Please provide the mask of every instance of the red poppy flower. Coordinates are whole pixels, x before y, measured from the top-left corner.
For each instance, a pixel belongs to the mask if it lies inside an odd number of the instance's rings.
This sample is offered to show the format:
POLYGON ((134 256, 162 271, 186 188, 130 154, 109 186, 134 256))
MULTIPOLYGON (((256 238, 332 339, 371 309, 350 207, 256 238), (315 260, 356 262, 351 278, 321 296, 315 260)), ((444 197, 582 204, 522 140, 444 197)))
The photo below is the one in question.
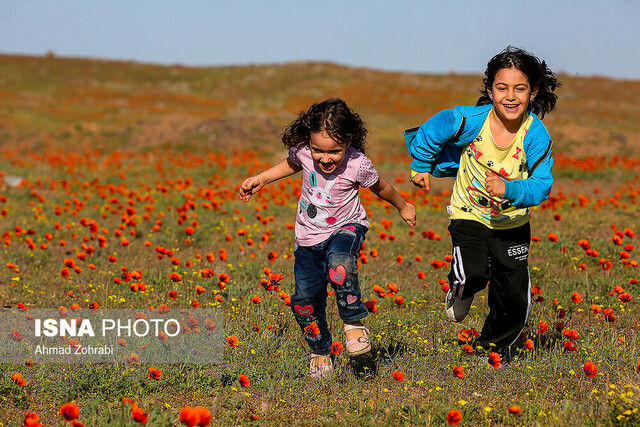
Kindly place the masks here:
POLYGON ((26 385, 27 384, 27 380, 23 376, 21 373, 14 373, 12 376, 12 380, 19 386, 21 387, 26 385))
POLYGON ((556 233, 551 233, 548 235, 548 239, 553 242, 557 242, 558 241, 558 237, 556 233))
POLYGON ((404 372, 397 370, 395 371, 393 371, 392 375, 395 380, 400 382, 404 381, 405 377, 405 376, 404 372))
POLYGON ((39 421, 40 418, 38 414, 34 412, 29 411, 25 413, 25 416, 23 421, 23 425, 26 427, 43 427, 43 426, 39 421))
POLYGON ((80 409, 76 403, 70 402, 62 405, 59 411, 59 414, 64 417, 66 421, 70 421, 78 418, 80 414, 80 409))
POLYGON ((256 295, 253 295, 251 299, 251 301, 255 304, 260 304, 262 301, 260 297, 256 295))
POLYGON ((587 362, 583 367, 583 369, 585 373, 588 377, 593 378, 597 375, 597 368, 595 364, 591 362, 587 362))
POLYGON ((24 337, 19 330, 11 330, 10 334, 9 335, 10 339, 14 340, 15 341, 20 342, 24 337))
POLYGON ((237 336, 233 335, 227 337, 227 346, 233 348, 237 347, 239 344, 239 339, 237 336))
POLYGON ((580 303, 582 299, 581 300, 581 295, 579 292, 575 291, 575 293, 574 291, 571 297, 571 300, 576 304, 580 303))
POLYGON ((343 351, 343 344, 337 341, 332 344, 331 349, 332 354, 337 355, 341 354, 343 351))
POLYGON ((507 408, 509 413, 514 414, 518 414, 522 413, 522 409, 519 407, 515 405, 512 405, 507 408))
POLYGON ((151 379, 158 381, 161 379, 161 374, 162 376, 161 370, 157 369, 154 367, 150 367, 149 370, 148 378, 151 379))
POLYGON ((465 342, 471 340, 472 337, 470 331, 467 329, 463 329, 459 331, 458 336, 458 340, 461 341, 465 342))
POLYGON ((448 423, 452 426, 456 426, 459 425, 462 419, 462 414, 459 410, 455 409, 451 409, 447 414, 446 418, 448 423))
POLYGON ((611 269, 613 264, 612 263, 610 260, 603 258, 602 257, 599 261, 600 264, 603 270, 607 271, 611 269))
POLYGON ((239 376, 239 381, 241 386, 245 388, 249 387, 250 385, 250 381, 248 377, 246 375, 242 374, 240 375, 239 376))
POLYGON ((490 352, 488 356, 488 360, 487 361, 494 369, 498 369, 501 365, 501 357, 498 353, 494 352, 490 352))
POLYGON ((369 313, 374 313, 377 311, 377 307, 373 301, 367 301, 364 303, 369 313))
POLYGON ((467 354, 471 354, 475 351, 474 350, 472 346, 468 344, 464 344, 461 348, 462 351, 467 354))
POLYGON ((400 306, 404 304, 404 297, 402 296, 396 296, 393 301, 396 305, 400 306))
POLYGON ((454 377, 462 379, 464 377, 465 369, 463 366, 453 366, 453 375, 454 377))
POLYGON ((199 406, 195 407, 186 406, 181 409, 179 417, 181 423, 185 424, 189 427, 200 426, 208 426, 211 422, 212 417, 210 411, 203 407, 199 406))
POLYGON ((312 322, 312 323, 304 328, 304 332, 310 337, 317 337, 320 333, 320 331, 318 325, 314 322, 312 322))
POLYGON ((132 407, 131 412, 132 419, 137 422, 142 424, 146 424, 148 422, 149 414, 146 413, 143 409, 136 405, 132 407))
POLYGON ((610 308, 606 308, 608 309, 604 309, 603 313, 604 313, 606 321, 611 323, 615 321, 616 320, 616 316, 614 314, 614 310, 610 308))
POLYGON ((578 241, 578 245, 580 245, 585 251, 591 248, 590 242, 589 241, 585 239, 582 239, 578 241))
POLYGON ((578 349, 572 341, 565 341, 563 342, 564 350, 567 351, 575 351, 578 349))
POLYGON ((431 266, 436 269, 438 269, 443 267, 447 264, 443 261, 438 259, 431 261, 431 266))

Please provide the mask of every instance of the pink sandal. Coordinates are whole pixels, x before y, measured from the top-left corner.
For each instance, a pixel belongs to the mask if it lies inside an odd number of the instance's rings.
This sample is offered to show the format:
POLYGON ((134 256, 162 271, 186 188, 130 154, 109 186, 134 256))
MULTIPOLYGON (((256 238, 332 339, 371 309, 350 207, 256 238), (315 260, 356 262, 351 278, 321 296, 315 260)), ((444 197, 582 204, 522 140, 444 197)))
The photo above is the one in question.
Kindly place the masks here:
POLYGON ((372 347, 368 336, 369 332, 367 328, 363 324, 358 325, 346 324, 345 322, 344 327, 345 337, 347 331, 358 329, 362 331, 362 335, 356 338, 346 340, 346 350, 350 356, 357 356, 366 353, 370 351, 372 347))

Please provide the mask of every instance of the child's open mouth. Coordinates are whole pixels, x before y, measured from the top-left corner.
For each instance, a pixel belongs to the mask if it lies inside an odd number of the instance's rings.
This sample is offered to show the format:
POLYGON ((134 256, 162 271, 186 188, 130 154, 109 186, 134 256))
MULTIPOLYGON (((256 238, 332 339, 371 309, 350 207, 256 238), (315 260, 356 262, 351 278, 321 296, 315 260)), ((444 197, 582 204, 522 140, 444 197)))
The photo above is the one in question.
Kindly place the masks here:
POLYGON ((503 107, 508 111, 514 112, 518 110, 519 106, 519 104, 503 104, 503 107))

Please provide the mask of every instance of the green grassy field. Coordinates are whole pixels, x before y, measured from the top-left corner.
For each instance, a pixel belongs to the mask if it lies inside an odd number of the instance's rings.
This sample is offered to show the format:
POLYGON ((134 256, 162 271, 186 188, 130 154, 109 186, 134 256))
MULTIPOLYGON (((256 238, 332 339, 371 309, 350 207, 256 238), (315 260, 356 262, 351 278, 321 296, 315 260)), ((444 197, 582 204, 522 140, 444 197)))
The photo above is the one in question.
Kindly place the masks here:
MULTIPOLYGON (((638 122, 640 82, 563 76, 558 108, 544 120, 554 139, 556 180, 551 198, 533 211, 530 265, 535 300, 518 359, 496 370, 478 357, 462 352, 466 330, 481 329, 487 311, 486 292, 479 294, 465 323, 449 324, 443 309, 450 243, 446 228, 450 180, 438 180, 430 194, 415 189, 407 180, 409 161, 401 130, 420 124, 443 107, 475 103, 480 76, 398 74, 326 64, 297 64, 215 68, 168 67, 86 60, 0 56, 0 231, 3 237, 0 276, 0 301, 5 308, 89 308, 93 302, 103 309, 157 307, 164 303, 172 308, 221 308, 224 312, 224 336, 238 336, 239 346, 224 348, 222 364, 145 364, 145 349, 140 349, 141 362, 94 365, 0 364, 0 423, 5 426, 22 425, 26 412, 35 412, 43 425, 67 425, 59 411, 65 403, 76 402, 84 425, 135 425, 148 414, 147 425, 173 425, 188 424, 186 407, 203 406, 215 425, 254 423, 315 425, 382 424, 445 425, 451 409, 460 411, 462 425, 628 425, 640 422, 638 286, 640 126, 638 122), (361 253, 359 274, 363 297, 376 307, 366 320, 375 347, 370 358, 353 361, 344 353, 338 355, 336 373, 322 382, 308 378, 308 350, 285 298, 293 292, 293 224, 299 188, 299 176, 272 184, 246 204, 237 199, 237 188, 244 177, 266 168, 287 154, 279 142, 279 131, 303 108, 328 96, 340 96, 363 116, 371 132, 367 152, 380 172, 418 208, 418 226, 410 232, 397 213, 366 190, 360 194, 373 224, 361 253), (265 269, 282 276, 275 290, 266 290, 260 279, 270 279, 265 269), (139 280, 123 281, 124 271, 141 273, 139 280), (598 368, 592 378, 583 369, 588 361, 598 368), (150 367, 162 370, 160 380, 149 378, 150 367), (251 383, 244 388, 239 375, 246 375, 251 383), (395 370, 404 374, 402 382, 394 378, 395 370), (172 281, 171 273, 180 273, 181 281, 172 281), (13 177, 23 178, 15 187, 13 177)), ((328 317, 335 341, 344 341, 333 295, 328 297, 328 317)))

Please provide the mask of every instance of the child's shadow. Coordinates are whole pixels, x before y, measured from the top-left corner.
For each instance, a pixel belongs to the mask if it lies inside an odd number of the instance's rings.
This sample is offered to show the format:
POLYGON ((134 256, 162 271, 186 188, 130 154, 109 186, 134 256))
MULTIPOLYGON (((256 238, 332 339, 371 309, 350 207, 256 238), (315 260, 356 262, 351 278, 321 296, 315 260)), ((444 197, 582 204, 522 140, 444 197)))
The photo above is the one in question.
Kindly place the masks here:
POLYGON ((373 345, 371 351, 355 357, 351 357, 349 361, 349 365, 356 377, 365 380, 370 380, 375 378, 377 374, 379 365, 391 362, 395 357, 406 353, 408 349, 408 345, 400 341, 393 341, 385 345, 373 345))

